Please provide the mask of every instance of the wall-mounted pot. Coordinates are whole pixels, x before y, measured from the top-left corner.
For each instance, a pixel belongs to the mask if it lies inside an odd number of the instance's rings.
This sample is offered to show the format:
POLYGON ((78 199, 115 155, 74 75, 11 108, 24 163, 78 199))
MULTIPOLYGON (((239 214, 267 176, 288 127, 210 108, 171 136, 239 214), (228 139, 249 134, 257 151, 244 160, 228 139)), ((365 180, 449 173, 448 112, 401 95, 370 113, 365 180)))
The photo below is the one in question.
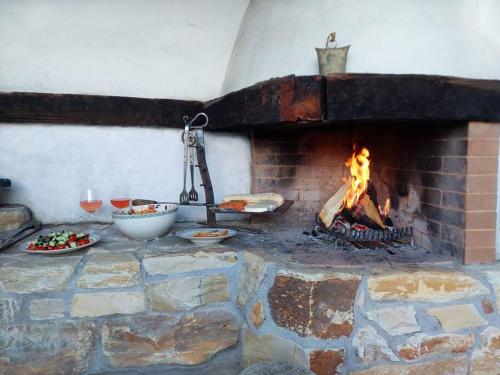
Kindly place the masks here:
POLYGON ((346 69, 347 56, 350 45, 342 47, 337 47, 336 37, 336 33, 334 32, 328 35, 325 48, 316 48, 318 59, 319 66, 319 70, 321 75, 326 75, 336 73, 345 73, 346 69), (329 47, 329 43, 335 43, 333 47, 329 47))

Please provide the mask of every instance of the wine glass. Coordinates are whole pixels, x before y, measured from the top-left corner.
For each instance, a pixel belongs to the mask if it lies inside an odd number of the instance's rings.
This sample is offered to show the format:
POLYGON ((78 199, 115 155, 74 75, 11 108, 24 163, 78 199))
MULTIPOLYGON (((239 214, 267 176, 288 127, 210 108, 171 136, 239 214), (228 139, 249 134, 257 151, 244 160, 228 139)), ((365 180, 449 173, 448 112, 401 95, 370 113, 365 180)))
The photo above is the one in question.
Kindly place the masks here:
POLYGON ((94 221, 94 214, 102 205, 102 200, 98 199, 98 195, 96 189, 92 188, 82 188, 80 196, 80 207, 86 211, 90 214, 90 220, 89 231, 92 235, 94 231, 93 225, 94 221))
POLYGON ((121 185, 119 186, 114 186, 112 190, 112 197, 110 201, 110 202, 114 208, 116 208, 118 212, 121 212, 126 209, 129 208, 131 200, 130 196, 128 193, 128 189, 121 185))

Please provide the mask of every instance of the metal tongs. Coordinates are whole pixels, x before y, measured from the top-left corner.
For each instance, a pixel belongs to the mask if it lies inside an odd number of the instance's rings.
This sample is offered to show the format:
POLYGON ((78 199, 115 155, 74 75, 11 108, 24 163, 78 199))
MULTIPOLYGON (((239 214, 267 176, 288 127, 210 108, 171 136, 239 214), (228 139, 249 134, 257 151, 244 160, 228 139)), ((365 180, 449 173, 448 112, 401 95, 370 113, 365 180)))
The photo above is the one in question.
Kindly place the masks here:
POLYGON ((183 116, 184 125, 184 130, 181 137, 184 144, 184 157, 183 180, 183 189, 180 195, 180 204, 189 204, 190 201, 198 201, 198 194, 194 186, 194 171, 195 163, 194 159, 195 157, 193 148, 196 148, 196 140, 191 134, 191 129, 200 129, 204 127, 208 124, 208 117, 204 112, 198 113, 190 122, 188 116, 183 116), (186 189, 187 167, 188 163, 190 168, 191 186, 189 194, 186 189), (205 122, 201 125, 193 126, 194 122, 200 117, 205 117, 205 122))

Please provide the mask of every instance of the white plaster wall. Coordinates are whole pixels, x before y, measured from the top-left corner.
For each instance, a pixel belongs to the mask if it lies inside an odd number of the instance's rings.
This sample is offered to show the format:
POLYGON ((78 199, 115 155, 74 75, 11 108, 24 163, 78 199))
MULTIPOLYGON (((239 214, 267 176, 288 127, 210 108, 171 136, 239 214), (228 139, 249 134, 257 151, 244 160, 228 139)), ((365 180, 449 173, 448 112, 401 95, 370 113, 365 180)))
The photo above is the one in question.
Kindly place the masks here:
MULTIPOLYGON (((96 94, 205 100, 220 95, 225 72, 248 0, 71 0, 0 0, 0 91, 19 91, 96 94)), ((0 197, 3 203, 26 203, 44 223, 86 220, 78 206, 79 190, 83 185, 93 185, 99 189, 106 206, 98 215, 99 220, 110 220, 109 200, 114 185, 128 184, 131 196, 177 201, 182 187, 182 145, 180 141, 180 131, 171 129, 33 125, 0 125, 0 175, 12 179, 13 185, 6 196, 0 197)), ((245 137, 237 135, 209 134, 206 139, 209 165, 211 169, 216 197, 235 192, 248 192, 250 188, 250 147, 245 137)), ((193 220, 204 218, 202 209, 181 209, 179 218, 193 220)))
POLYGON ((351 44, 347 66, 347 72, 436 74, 495 79, 500 78, 500 21, 500 0, 443 0, 435 1, 397 0, 252 0, 243 22, 226 76, 224 92, 229 92, 268 78, 290 74, 318 74, 318 68, 315 47, 324 47, 326 36, 332 31, 336 31, 339 45, 351 44))
MULTIPOLYGON (((105 207, 95 216, 100 220, 109 222, 111 207, 109 202, 115 186, 125 186, 132 197, 171 201, 178 201, 182 186, 183 148, 178 131, 170 129, 134 128, 34 125, 23 126, 2 124, 0 128, 1 147, 0 152, 0 173, 12 179, 13 185, 2 200, 27 204, 45 222, 81 221, 89 218, 79 207, 80 188, 87 186, 97 187, 105 207)), ((222 199, 224 195, 241 191, 249 191, 250 177, 248 156, 250 152, 246 137, 214 133, 206 135, 207 159, 217 199, 222 199)), ((179 220, 196 220, 205 218, 203 209, 194 208, 180 208, 179 220)), ((199 175, 196 173, 196 187, 202 201, 204 197, 199 175)))
POLYGON ((211 100, 220 94, 225 72, 248 0, 70 0, 0 0, 0 91, 24 91, 115 95, 145 97, 211 100))

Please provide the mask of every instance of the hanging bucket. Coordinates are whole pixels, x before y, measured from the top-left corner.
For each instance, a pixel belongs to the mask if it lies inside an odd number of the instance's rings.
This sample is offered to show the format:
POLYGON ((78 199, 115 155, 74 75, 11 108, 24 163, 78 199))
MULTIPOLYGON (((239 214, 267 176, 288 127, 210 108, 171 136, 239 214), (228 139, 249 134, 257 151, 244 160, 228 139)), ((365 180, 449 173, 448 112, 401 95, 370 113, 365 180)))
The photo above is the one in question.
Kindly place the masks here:
POLYGON ((319 69, 321 75, 326 75, 336 73, 345 73, 346 67, 347 56, 350 45, 342 47, 337 47, 336 37, 336 33, 334 32, 327 37, 327 39, 325 48, 316 48, 317 53, 318 57, 319 69), (334 43, 333 48, 329 48, 329 43, 334 43))

